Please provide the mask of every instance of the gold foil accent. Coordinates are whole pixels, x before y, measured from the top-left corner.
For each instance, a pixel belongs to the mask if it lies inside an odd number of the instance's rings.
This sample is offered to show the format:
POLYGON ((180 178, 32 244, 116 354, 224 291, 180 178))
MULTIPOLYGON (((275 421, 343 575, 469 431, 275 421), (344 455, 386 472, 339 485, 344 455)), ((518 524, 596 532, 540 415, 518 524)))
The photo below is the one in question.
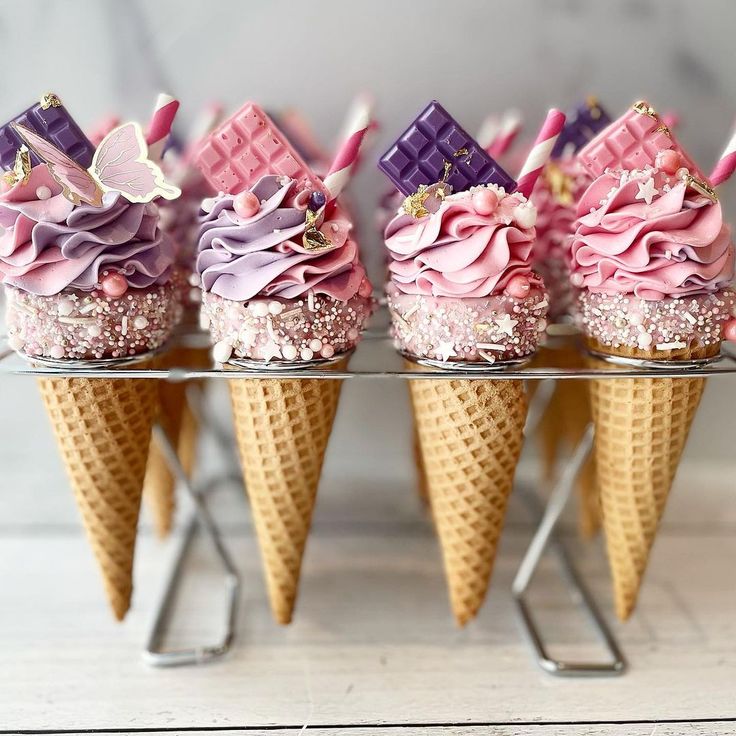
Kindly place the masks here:
POLYGON ((420 185, 417 192, 406 197, 402 205, 403 211, 408 215, 416 219, 420 219, 429 215, 429 211, 425 208, 425 203, 429 196, 428 185, 420 185))
POLYGON ((457 158, 468 155, 471 152, 465 147, 459 149, 454 152, 454 157, 457 158))
POLYGON ((306 212, 306 225, 302 240, 302 244, 306 250, 313 252, 322 250, 326 250, 333 247, 333 243, 318 228, 318 224, 319 218, 317 213, 307 209, 306 212))
POLYGON ((645 100, 641 100, 637 102, 632 106, 634 111, 640 114, 649 116, 656 119, 659 117, 656 112, 645 100))
POLYGON ((43 110, 47 110, 51 107, 61 107, 62 103, 58 96, 54 93, 50 92, 44 94, 40 99, 40 103, 43 110))
POLYGON ((667 125, 666 126, 664 123, 662 124, 656 128, 655 132, 659 132, 663 133, 669 137, 671 136, 671 134, 670 130, 667 125))
POLYGON ((706 182, 695 177, 688 173, 684 178, 685 184, 698 193, 708 198, 714 203, 718 202, 719 198, 715 190, 706 182))
POLYGON ((4 174, 3 179, 8 185, 13 186, 18 183, 26 184, 30 178, 31 168, 32 168, 29 149, 24 144, 17 151, 13 170, 4 174))
POLYGON ((553 196, 558 203, 565 206, 571 206, 574 202, 574 191, 575 183, 573 179, 563 171, 559 165, 550 160, 543 171, 543 176, 553 196))

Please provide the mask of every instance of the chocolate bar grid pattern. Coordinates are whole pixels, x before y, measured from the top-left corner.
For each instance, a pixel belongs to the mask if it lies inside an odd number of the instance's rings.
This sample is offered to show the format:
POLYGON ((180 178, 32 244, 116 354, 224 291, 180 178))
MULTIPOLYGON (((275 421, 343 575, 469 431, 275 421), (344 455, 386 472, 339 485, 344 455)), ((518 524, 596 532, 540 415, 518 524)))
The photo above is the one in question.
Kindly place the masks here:
MULTIPOLYGON (((43 109, 40 103, 37 103, 0 128, 0 163, 3 169, 11 170, 14 165, 17 151, 24 142, 11 126, 11 122, 18 123, 32 130, 50 142, 86 169, 92 164, 95 148, 63 106, 43 109)), ((31 152, 31 161, 34 166, 42 162, 31 152)))
POLYGON ((248 103, 218 127, 195 151, 194 161, 214 190, 235 194, 251 187, 261 178, 268 175, 283 175, 295 180, 297 192, 304 189, 325 191, 322 182, 311 170, 284 135, 258 106, 248 103))
POLYGON ((681 149, 672 135, 661 130, 662 122, 656 118, 630 110, 581 150, 578 156, 580 163, 593 178, 599 177, 607 168, 616 169, 642 169, 649 165, 654 166, 657 153, 663 150, 676 149, 682 157, 684 165, 694 173, 698 171, 697 167, 681 149))
POLYGON ((591 108, 585 105, 568 116, 567 121, 553 149, 551 158, 559 158, 566 152, 569 146, 574 154, 578 151, 611 123, 610 116, 597 104, 595 108, 599 113, 598 117, 594 117, 591 108))
POLYGON ((446 160, 454 165, 448 180, 454 191, 463 191, 480 184, 493 183, 510 191, 516 186, 515 180, 502 169, 459 125, 438 103, 431 103, 408 128, 381 159, 378 166, 404 195, 410 195, 422 185, 429 185, 442 179, 446 160), (460 156, 454 155, 464 147, 469 152, 460 156))

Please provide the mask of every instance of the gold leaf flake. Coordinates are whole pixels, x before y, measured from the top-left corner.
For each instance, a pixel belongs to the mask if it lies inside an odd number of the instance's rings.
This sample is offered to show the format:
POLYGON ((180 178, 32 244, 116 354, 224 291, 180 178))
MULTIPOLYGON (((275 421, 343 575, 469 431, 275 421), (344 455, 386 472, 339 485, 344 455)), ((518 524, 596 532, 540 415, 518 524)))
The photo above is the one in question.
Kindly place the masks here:
POLYGON ((658 116, 654 108, 649 105, 646 101, 640 100, 632 106, 634 111, 640 114, 649 116, 656 119, 658 116))
POLYGON ((403 211, 408 215, 416 219, 420 219, 429 215, 429 211, 425 208, 425 203, 429 196, 428 186, 424 185, 420 185, 417 191, 413 194, 406 197, 402 205, 403 211))
POLYGON ((50 92, 44 94, 40 99, 40 103, 43 110, 47 110, 51 107, 61 107, 62 103, 58 96, 54 93, 50 92))
POLYGON ((545 180, 553 196, 558 203, 562 205, 569 206, 574 203, 574 180, 568 175, 555 163, 550 161, 545 168, 543 174, 545 180))
POLYGON ((687 174, 684 180, 687 186, 709 199, 714 203, 718 201, 718 196, 715 190, 706 182, 695 177, 690 174, 687 174))
POLYGON ((26 184, 30 178, 31 168, 31 162, 29 149, 24 144, 17 151, 13 170, 5 174, 3 178, 8 185, 13 186, 18 183, 26 184))
POLYGON ((318 229, 318 214, 308 209, 306 212, 306 225, 302 240, 303 247, 308 251, 315 252, 332 248, 333 244, 326 235, 318 229))

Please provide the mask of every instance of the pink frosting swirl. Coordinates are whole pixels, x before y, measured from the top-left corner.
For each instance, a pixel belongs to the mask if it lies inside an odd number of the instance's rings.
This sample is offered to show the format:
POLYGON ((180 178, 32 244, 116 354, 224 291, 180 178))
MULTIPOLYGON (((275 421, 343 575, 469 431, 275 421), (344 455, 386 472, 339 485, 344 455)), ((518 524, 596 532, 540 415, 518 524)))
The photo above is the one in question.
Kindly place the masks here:
POLYGON ((498 206, 492 214, 479 214, 473 203, 473 196, 480 188, 447 196, 435 212, 418 220, 399 212, 387 226, 385 237, 391 260, 389 268, 393 282, 402 293, 436 296, 477 298, 501 293, 514 276, 523 276, 534 286, 541 282, 531 271, 532 251, 535 240, 534 210, 521 194, 506 195, 498 189, 498 206))
POLYGON ((305 211, 291 203, 288 198, 295 182, 274 176, 266 176, 259 180, 251 190, 261 202, 260 210, 248 219, 237 214, 233 195, 226 194, 207 202, 208 211, 202 213, 197 264, 203 290, 234 301, 245 301, 257 296, 276 296, 288 299, 297 298, 311 292, 325 294, 343 303, 354 296, 362 286, 369 291, 364 268, 359 259, 358 247, 350 233, 352 225, 338 208, 319 228, 333 244, 331 249, 315 251, 306 249, 302 243, 305 226, 305 211))
POLYGON ((685 296, 716 291, 728 285, 734 274, 734 251, 730 229, 724 222, 720 204, 696 193, 675 177, 654 169, 640 172, 609 172, 596 179, 582 196, 578 208, 578 223, 572 246, 573 283, 597 294, 631 293, 646 300, 659 300, 669 296, 685 296))
POLYGON ((0 225, 4 230, 0 239, 0 279, 3 283, 40 296, 49 296, 70 288, 89 291, 99 286, 101 272, 107 268, 123 273, 131 287, 140 288, 166 283, 170 278, 175 254, 173 245, 158 229, 158 207, 154 204, 131 204, 117 192, 105 192, 101 208, 85 204, 75 205, 64 197, 59 186, 51 176, 46 165, 38 165, 32 169, 28 183, 19 182, 0 196, 0 225))

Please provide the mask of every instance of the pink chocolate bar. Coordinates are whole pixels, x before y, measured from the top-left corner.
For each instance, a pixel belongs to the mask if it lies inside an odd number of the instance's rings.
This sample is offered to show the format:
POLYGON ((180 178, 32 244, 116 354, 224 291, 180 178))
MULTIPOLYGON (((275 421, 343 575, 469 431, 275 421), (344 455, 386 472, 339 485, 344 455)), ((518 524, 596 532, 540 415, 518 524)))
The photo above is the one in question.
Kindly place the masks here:
POLYGON ((252 102, 248 103, 221 124, 195 149, 193 157, 195 164, 215 190, 230 193, 237 193, 252 186, 262 177, 268 175, 281 175, 296 180, 296 191, 305 189, 325 191, 322 182, 313 172, 263 110, 252 102))
POLYGON ((607 169, 642 169, 649 165, 654 166, 657 153, 662 150, 675 149, 680 154, 683 164, 693 174, 699 173, 698 168, 682 149, 672 133, 668 131, 658 116, 637 110, 647 110, 653 112, 646 102, 641 102, 632 108, 601 132, 579 151, 578 160, 591 177, 596 178, 607 169))

